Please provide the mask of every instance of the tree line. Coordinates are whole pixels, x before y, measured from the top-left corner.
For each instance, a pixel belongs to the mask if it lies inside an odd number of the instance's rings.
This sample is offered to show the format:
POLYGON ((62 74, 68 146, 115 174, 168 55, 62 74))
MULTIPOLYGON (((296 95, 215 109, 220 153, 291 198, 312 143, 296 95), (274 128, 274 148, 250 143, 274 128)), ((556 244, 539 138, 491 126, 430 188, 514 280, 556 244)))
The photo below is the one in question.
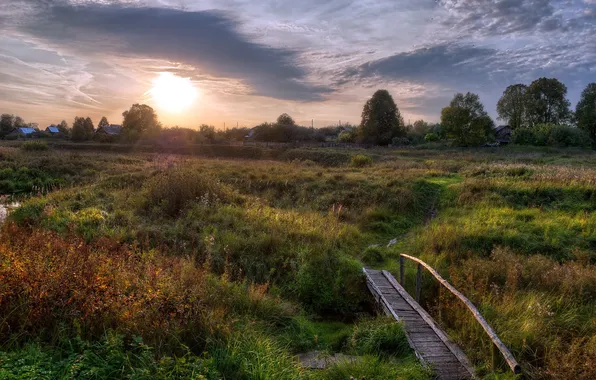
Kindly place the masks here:
MULTIPOLYGON (((198 129, 180 128, 163 128, 154 109, 144 104, 135 104, 123 113, 122 130, 118 136, 96 136, 94 123, 90 117, 75 117, 71 129, 64 120, 56 125, 63 136, 75 141, 86 141, 94 139, 111 142, 158 141, 163 144, 204 143, 223 143, 227 141, 296 142, 321 141, 335 141, 343 143, 359 143, 373 145, 390 145, 397 146, 440 141, 449 141, 460 146, 473 146, 493 141, 495 137, 495 124, 486 111, 478 95, 473 93, 457 93, 446 107, 442 109, 440 123, 428 123, 421 119, 406 125, 398 107, 388 90, 378 90, 364 103, 360 125, 347 124, 317 128, 299 126, 289 114, 281 114, 276 121, 262 123, 252 128, 237 128, 218 130, 213 126, 203 124, 198 129)), ((517 84, 507 86, 497 104, 498 119, 508 124, 513 131, 512 142, 517 144, 538 145, 583 145, 588 139, 596 150, 596 83, 590 83, 584 90, 574 112, 567 98, 567 87, 556 78, 539 78, 529 85, 517 84)), ((4 137, 16 127, 37 127, 31 123, 27 124, 22 118, 4 113, 0 119, 0 137, 4 137)), ((100 128, 111 125, 104 116, 96 127, 100 128)))

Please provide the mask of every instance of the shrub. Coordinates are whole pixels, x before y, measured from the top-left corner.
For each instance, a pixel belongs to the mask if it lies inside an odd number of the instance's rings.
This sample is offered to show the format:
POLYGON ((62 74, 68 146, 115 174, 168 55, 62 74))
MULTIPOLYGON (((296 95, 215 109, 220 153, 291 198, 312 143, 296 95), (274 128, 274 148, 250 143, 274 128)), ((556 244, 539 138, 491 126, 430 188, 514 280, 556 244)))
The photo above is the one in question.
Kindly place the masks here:
POLYGON ((373 161, 371 157, 365 155, 359 154, 351 157, 350 165, 353 167, 363 167, 371 165, 373 161))
POLYGON ((409 138, 407 137, 394 137, 392 140, 391 145, 394 146, 406 146, 411 144, 411 142, 409 138))
POLYGON ((345 130, 338 135, 337 141, 341 143, 354 143, 356 137, 354 132, 345 130))
POLYGON ((49 148, 47 143, 43 141, 27 141, 22 144, 22 149, 28 151, 41 151, 48 150, 49 148))
POLYGON ((434 142, 439 141, 440 138, 438 134, 436 133, 429 133, 424 136, 424 140, 427 142, 434 142))
POLYGON ((383 254, 380 248, 376 247, 369 247, 363 252, 362 256, 362 260, 367 264, 371 264, 372 265, 381 263, 384 259, 383 254))
POLYGON ((580 129, 563 125, 547 124, 541 124, 535 126, 532 128, 525 127, 514 130, 512 138, 512 142, 521 145, 554 146, 564 147, 573 146, 581 147, 586 144, 587 138, 584 132, 580 129))
POLYGON ((347 314, 361 311, 361 304, 367 299, 364 280, 360 263, 354 260, 332 252, 315 254, 310 253, 302 255, 302 262, 299 267, 294 286, 300 301, 319 314, 347 314))
POLYGON ((359 354, 376 354, 389 357, 403 357, 411 354, 411 349, 407 340, 406 334, 402 324, 389 317, 384 316, 373 319, 366 319, 361 321, 356 325, 350 342, 352 350, 359 354))
POLYGON ((229 203, 236 199, 231 189, 226 185, 219 182, 219 180, 197 170, 192 168, 185 168, 177 167, 172 169, 158 174, 153 178, 149 180, 145 186, 145 210, 156 210, 163 213, 168 216, 173 217, 178 215, 193 202, 199 202, 207 206, 222 203, 229 203))
POLYGON ((512 136, 512 142, 516 144, 523 145, 531 145, 535 144, 536 137, 532 128, 526 127, 521 127, 514 130, 512 136))
POLYGON ((143 343, 141 338, 136 337, 127 344, 123 336, 108 331, 105 336, 98 342, 90 342, 77 338, 60 342, 59 347, 46 347, 39 344, 29 344, 19 349, 8 352, 0 352, 0 379, 48 379, 52 378, 101 379, 115 378, 128 379, 157 379, 161 380, 172 379, 217 379, 221 377, 214 368, 213 360, 200 357, 192 354, 188 348, 182 347, 184 354, 177 357, 164 356, 160 358, 156 358, 152 348, 143 343))

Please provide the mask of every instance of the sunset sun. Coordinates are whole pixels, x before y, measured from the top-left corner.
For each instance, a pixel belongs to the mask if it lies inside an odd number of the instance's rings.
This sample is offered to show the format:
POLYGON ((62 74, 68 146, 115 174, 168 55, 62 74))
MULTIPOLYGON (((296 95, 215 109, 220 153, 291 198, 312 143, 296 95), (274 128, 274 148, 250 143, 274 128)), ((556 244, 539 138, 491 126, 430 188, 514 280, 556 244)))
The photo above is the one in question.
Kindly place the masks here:
POLYGON ((153 80, 153 86, 149 93, 158 106, 169 112, 175 113, 180 112, 188 108, 193 104, 197 97, 198 91, 189 78, 185 78, 179 77, 171 73, 163 72, 153 80))

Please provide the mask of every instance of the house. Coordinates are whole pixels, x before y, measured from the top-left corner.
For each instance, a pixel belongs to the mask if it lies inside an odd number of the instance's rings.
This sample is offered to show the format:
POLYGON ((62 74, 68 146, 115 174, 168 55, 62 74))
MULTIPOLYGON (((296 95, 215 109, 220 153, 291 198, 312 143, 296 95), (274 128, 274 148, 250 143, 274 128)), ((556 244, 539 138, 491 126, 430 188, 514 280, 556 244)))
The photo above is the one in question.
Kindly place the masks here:
POLYGON ((19 128, 14 128, 10 133, 6 135, 7 137, 20 138, 29 138, 33 137, 37 135, 36 132, 38 131, 33 128, 25 127, 17 127, 19 128))
POLYGON ((121 125, 109 124, 111 125, 101 127, 97 129, 96 134, 102 135, 113 136, 117 136, 121 134, 122 130, 122 126, 121 125))
POLYGON ((61 133, 59 129, 54 125, 49 125, 45 130, 46 133, 52 136, 59 136, 61 133))
POLYGON ((508 144, 511 140, 512 134, 512 130, 510 126, 508 125, 502 125, 495 128, 495 133, 496 141, 500 144, 508 144))

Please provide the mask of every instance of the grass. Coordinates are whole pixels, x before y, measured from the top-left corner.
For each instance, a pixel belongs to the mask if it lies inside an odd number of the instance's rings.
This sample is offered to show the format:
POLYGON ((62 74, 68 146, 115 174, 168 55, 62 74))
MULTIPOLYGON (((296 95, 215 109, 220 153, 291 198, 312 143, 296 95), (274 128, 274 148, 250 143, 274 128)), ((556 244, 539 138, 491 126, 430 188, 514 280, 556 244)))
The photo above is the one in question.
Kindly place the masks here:
MULTIPOLYGON (((220 159, 148 153, 99 153, 92 149, 73 152, 60 147, 34 152, 0 145, 0 191, 23 200, 0 231, 0 333, 4 342, 1 369, 14 378, 27 378, 26 370, 66 373, 80 357, 83 370, 104 372, 117 365, 130 378, 236 378, 240 379, 299 378, 431 378, 410 353, 400 325, 383 319, 370 319, 373 308, 361 274, 362 263, 396 272, 399 252, 422 257, 469 297, 479 308, 522 365, 529 378, 594 378, 595 345, 595 192, 596 167, 593 152, 547 148, 470 150, 447 148, 366 151, 367 165, 352 165, 354 152, 329 149, 252 150, 250 158, 239 151, 209 151, 220 159), (320 373, 300 367, 293 355, 310 350, 357 355, 361 360, 337 364, 320 373)), ((425 276, 422 303, 465 350, 482 377, 502 378, 507 368, 492 369, 488 340, 464 308, 425 276)), ((408 289, 412 290, 414 266, 407 269, 408 289)))

